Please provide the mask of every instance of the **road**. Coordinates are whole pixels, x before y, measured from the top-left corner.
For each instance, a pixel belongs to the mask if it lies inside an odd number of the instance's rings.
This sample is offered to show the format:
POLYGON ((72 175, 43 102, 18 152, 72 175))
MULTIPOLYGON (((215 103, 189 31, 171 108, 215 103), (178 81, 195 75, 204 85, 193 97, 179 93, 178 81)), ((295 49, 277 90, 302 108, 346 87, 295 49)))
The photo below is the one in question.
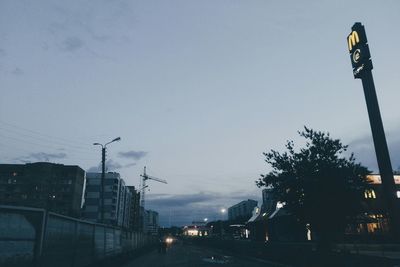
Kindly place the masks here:
POLYGON ((225 253, 219 250, 206 248, 185 243, 177 243, 168 249, 167 253, 162 254, 155 250, 139 257, 121 266, 122 267, 173 267, 185 267, 221 266, 244 267, 279 267, 284 265, 271 263, 263 260, 243 258, 239 258, 225 253))

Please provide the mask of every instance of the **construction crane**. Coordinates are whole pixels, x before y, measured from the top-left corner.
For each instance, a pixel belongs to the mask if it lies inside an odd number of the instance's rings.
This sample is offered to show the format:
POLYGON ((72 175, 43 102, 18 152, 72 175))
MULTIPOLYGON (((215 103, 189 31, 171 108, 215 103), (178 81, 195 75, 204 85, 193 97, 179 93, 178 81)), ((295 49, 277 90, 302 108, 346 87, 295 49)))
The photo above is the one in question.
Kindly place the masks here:
POLYGON ((142 175, 140 175, 142 178, 141 199, 141 203, 140 205, 144 210, 145 206, 145 189, 149 186, 147 185, 146 184, 146 180, 152 180, 166 184, 167 184, 167 181, 163 179, 155 178, 157 177, 150 176, 146 174, 146 165, 144 168, 144 171, 142 175))

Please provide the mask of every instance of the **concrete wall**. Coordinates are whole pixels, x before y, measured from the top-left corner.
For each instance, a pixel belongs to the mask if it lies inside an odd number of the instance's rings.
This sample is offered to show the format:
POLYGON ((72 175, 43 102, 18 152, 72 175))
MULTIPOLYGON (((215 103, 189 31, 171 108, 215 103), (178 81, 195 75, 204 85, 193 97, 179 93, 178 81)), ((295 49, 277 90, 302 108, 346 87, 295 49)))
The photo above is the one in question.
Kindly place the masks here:
POLYGON ((127 254, 134 252, 154 242, 154 238, 138 232, 131 232, 115 227, 93 223, 60 215, 40 209, 5 206, 0 206, 0 266, 15 267, 23 267, 27 266, 42 267, 83 267, 115 256, 127 254))

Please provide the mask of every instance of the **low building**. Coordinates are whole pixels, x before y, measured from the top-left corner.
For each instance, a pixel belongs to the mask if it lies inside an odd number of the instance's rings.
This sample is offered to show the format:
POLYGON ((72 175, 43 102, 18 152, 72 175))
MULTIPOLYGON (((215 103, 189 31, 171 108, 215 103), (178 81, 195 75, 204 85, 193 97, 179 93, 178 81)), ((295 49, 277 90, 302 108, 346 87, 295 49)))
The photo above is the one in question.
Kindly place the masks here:
MULTIPOLYGON (((369 183, 364 193, 363 213, 354 216, 351 221, 354 222, 347 224, 345 239, 350 240, 355 240, 359 239, 365 241, 378 240, 390 240, 391 238, 384 197, 384 193, 380 175, 378 174, 372 174, 368 176, 369 183)), ((276 205, 270 211, 269 204, 274 202, 271 188, 263 191, 263 200, 266 199, 265 209, 261 212, 258 218, 253 220, 255 224, 259 218, 267 216, 266 233, 267 239, 271 241, 292 241, 313 240, 319 237, 311 230, 313 225, 301 225, 289 211, 285 208, 283 204, 275 201, 276 205)), ((400 175, 394 175, 396 190, 396 195, 399 200, 398 206, 400 203, 400 175)))
MULTIPOLYGON (((359 222, 355 230, 359 234, 363 235, 376 236, 382 236, 386 235, 389 231, 389 227, 388 220, 386 215, 386 211, 383 188, 381 178, 379 174, 372 174, 367 177, 370 183, 364 193, 364 202, 366 207, 366 211, 362 218, 359 218, 359 222)), ((399 200, 398 206, 400 203, 400 175, 394 175, 396 190, 396 195, 399 200)))
POLYGON ((228 208, 228 220, 232 221, 235 220, 241 220, 246 221, 252 216, 252 212, 255 207, 257 206, 258 202, 254 200, 248 199, 249 200, 242 201, 228 208))
MULTIPOLYGON (((104 221, 103 223, 122 227, 129 228, 131 193, 128 187, 125 186, 125 182, 121 178, 119 173, 111 172, 105 174, 104 185, 104 221)), ((85 199, 83 211, 83 218, 95 222, 101 222, 101 217, 102 211, 101 204, 101 179, 102 173, 87 173, 86 178, 85 199)))
POLYGON ((277 204, 277 202, 274 196, 273 195, 273 189, 271 188, 266 188, 262 190, 262 202, 261 211, 265 213, 269 213, 275 210, 275 208, 277 204))
MULTIPOLYGON (((266 213, 262 213, 262 209, 256 206, 253 210, 252 217, 248 220, 246 224, 246 228, 249 232, 249 238, 256 241, 264 241, 268 240, 267 233, 266 235, 267 223, 267 218, 268 218, 266 213)), ((264 190, 263 192, 263 197, 264 195, 264 190)))
POLYGON ((206 227, 208 226, 189 225, 191 226, 187 226, 183 227, 183 235, 189 237, 204 237, 209 235, 210 233, 210 228, 206 227))
POLYGON ((19 164, 0 164, 0 204, 41 208, 60 214, 77 218, 81 216, 82 199, 85 174, 84 170, 78 166, 74 166, 43 162, 19 164))

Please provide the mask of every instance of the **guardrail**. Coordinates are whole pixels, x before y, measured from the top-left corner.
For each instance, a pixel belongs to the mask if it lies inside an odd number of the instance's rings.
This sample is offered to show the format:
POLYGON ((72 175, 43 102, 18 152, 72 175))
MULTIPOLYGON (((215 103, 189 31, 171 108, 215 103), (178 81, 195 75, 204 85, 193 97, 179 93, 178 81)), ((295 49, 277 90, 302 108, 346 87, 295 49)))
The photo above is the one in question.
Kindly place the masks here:
POLYGON ((43 209, 0 205, 0 266, 15 267, 84 267, 107 259, 116 256, 132 253, 152 244, 156 241, 154 237, 146 235, 142 233, 127 231, 117 227, 94 223, 65 216, 50 212, 43 209))

